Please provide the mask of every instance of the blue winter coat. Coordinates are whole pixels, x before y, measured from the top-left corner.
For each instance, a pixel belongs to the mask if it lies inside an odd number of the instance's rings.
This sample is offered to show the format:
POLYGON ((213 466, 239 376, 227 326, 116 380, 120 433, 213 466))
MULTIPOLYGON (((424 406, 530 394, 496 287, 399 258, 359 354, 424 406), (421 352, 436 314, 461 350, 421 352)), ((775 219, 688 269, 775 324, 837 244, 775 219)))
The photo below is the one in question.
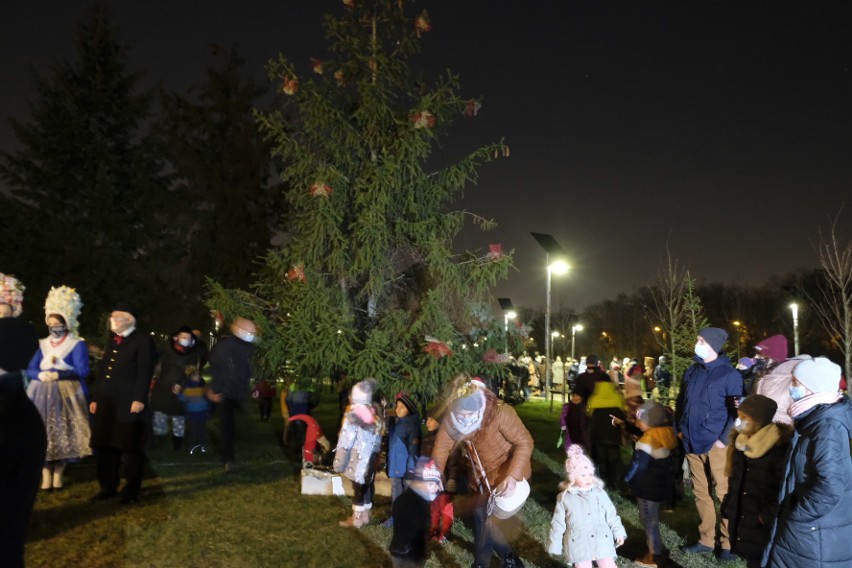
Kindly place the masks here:
POLYGON ((852 459, 850 455, 850 437, 852 433, 852 405, 845 395, 839 403, 819 405, 796 418, 794 423, 795 431, 791 442, 779 497, 781 506, 764 559, 767 568, 817 567, 826 568, 852 568, 852 459))
POLYGON ((732 366, 728 357, 723 353, 714 361, 707 363, 696 357, 693 365, 688 368, 684 375, 676 407, 675 429, 681 433, 685 452, 689 454, 704 454, 709 452, 715 442, 720 440, 727 445, 736 415, 733 398, 744 396, 742 375, 732 366))
POLYGON ((421 435, 420 418, 418 413, 413 413, 401 418, 397 418, 389 433, 388 442, 388 477, 395 478, 402 478, 408 470, 413 470, 419 451, 421 435))

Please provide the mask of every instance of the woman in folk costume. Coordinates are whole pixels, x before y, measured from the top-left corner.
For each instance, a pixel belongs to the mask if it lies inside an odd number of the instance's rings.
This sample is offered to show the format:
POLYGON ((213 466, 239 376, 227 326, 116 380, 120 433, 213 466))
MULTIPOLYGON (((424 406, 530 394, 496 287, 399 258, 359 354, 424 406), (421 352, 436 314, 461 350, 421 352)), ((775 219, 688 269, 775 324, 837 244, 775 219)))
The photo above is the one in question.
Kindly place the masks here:
POLYGON ((85 380, 89 374, 88 348, 85 341, 77 335, 78 319, 82 305, 80 297, 73 288, 63 286, 51 288, 45 303, 45 320, 50 334, 39 342, 39 348, 30 362, 27 372, 32 381, 26 391, 44 421, 48 437, 48 443, 42 475, 41 489, 59 489, 63 487, 62 476, 66 464, 92 454, 89 445, 90 431, 87 406, 88 393, 85 380))

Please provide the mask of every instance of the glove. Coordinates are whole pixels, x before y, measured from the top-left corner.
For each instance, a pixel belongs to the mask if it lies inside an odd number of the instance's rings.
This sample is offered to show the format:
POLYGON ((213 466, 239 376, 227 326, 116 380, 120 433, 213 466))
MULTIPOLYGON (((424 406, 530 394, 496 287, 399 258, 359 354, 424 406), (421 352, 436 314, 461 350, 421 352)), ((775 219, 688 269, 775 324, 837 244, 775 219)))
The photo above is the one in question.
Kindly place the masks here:
POLYGON ((41 371, 38 375, 38 379, 43 382, 52 382, 58 380, 59 374, 55 371, 41 371))

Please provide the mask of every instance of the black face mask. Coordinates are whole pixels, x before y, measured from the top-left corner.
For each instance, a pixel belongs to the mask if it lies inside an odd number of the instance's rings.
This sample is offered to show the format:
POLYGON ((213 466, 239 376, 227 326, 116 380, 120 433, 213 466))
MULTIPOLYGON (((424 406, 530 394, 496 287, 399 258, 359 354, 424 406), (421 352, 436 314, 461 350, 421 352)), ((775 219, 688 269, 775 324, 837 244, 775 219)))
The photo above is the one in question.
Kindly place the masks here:
POLYGON ((62 325, 57 326, 51 326, 48 328, 51 336, 55 338, 61 338, 65 336, 67 332, 67 328, 62 325))

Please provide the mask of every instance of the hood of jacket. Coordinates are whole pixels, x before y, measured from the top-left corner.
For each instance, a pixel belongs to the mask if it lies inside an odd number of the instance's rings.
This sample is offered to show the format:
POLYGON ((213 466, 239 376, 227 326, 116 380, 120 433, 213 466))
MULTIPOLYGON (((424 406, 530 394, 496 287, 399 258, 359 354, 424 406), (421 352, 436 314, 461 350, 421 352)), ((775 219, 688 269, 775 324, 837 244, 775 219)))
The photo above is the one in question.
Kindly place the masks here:
POLYGON ((815 421, 828 420, 832 420, 838 422, 845 428, 852 439, 852 404, 847 394, 843 396, 839 401, 833 404, 825 404, 819 405, 805 412, 796 418, 794 423, 796 431, 800 431, 806 428, 815 421))

